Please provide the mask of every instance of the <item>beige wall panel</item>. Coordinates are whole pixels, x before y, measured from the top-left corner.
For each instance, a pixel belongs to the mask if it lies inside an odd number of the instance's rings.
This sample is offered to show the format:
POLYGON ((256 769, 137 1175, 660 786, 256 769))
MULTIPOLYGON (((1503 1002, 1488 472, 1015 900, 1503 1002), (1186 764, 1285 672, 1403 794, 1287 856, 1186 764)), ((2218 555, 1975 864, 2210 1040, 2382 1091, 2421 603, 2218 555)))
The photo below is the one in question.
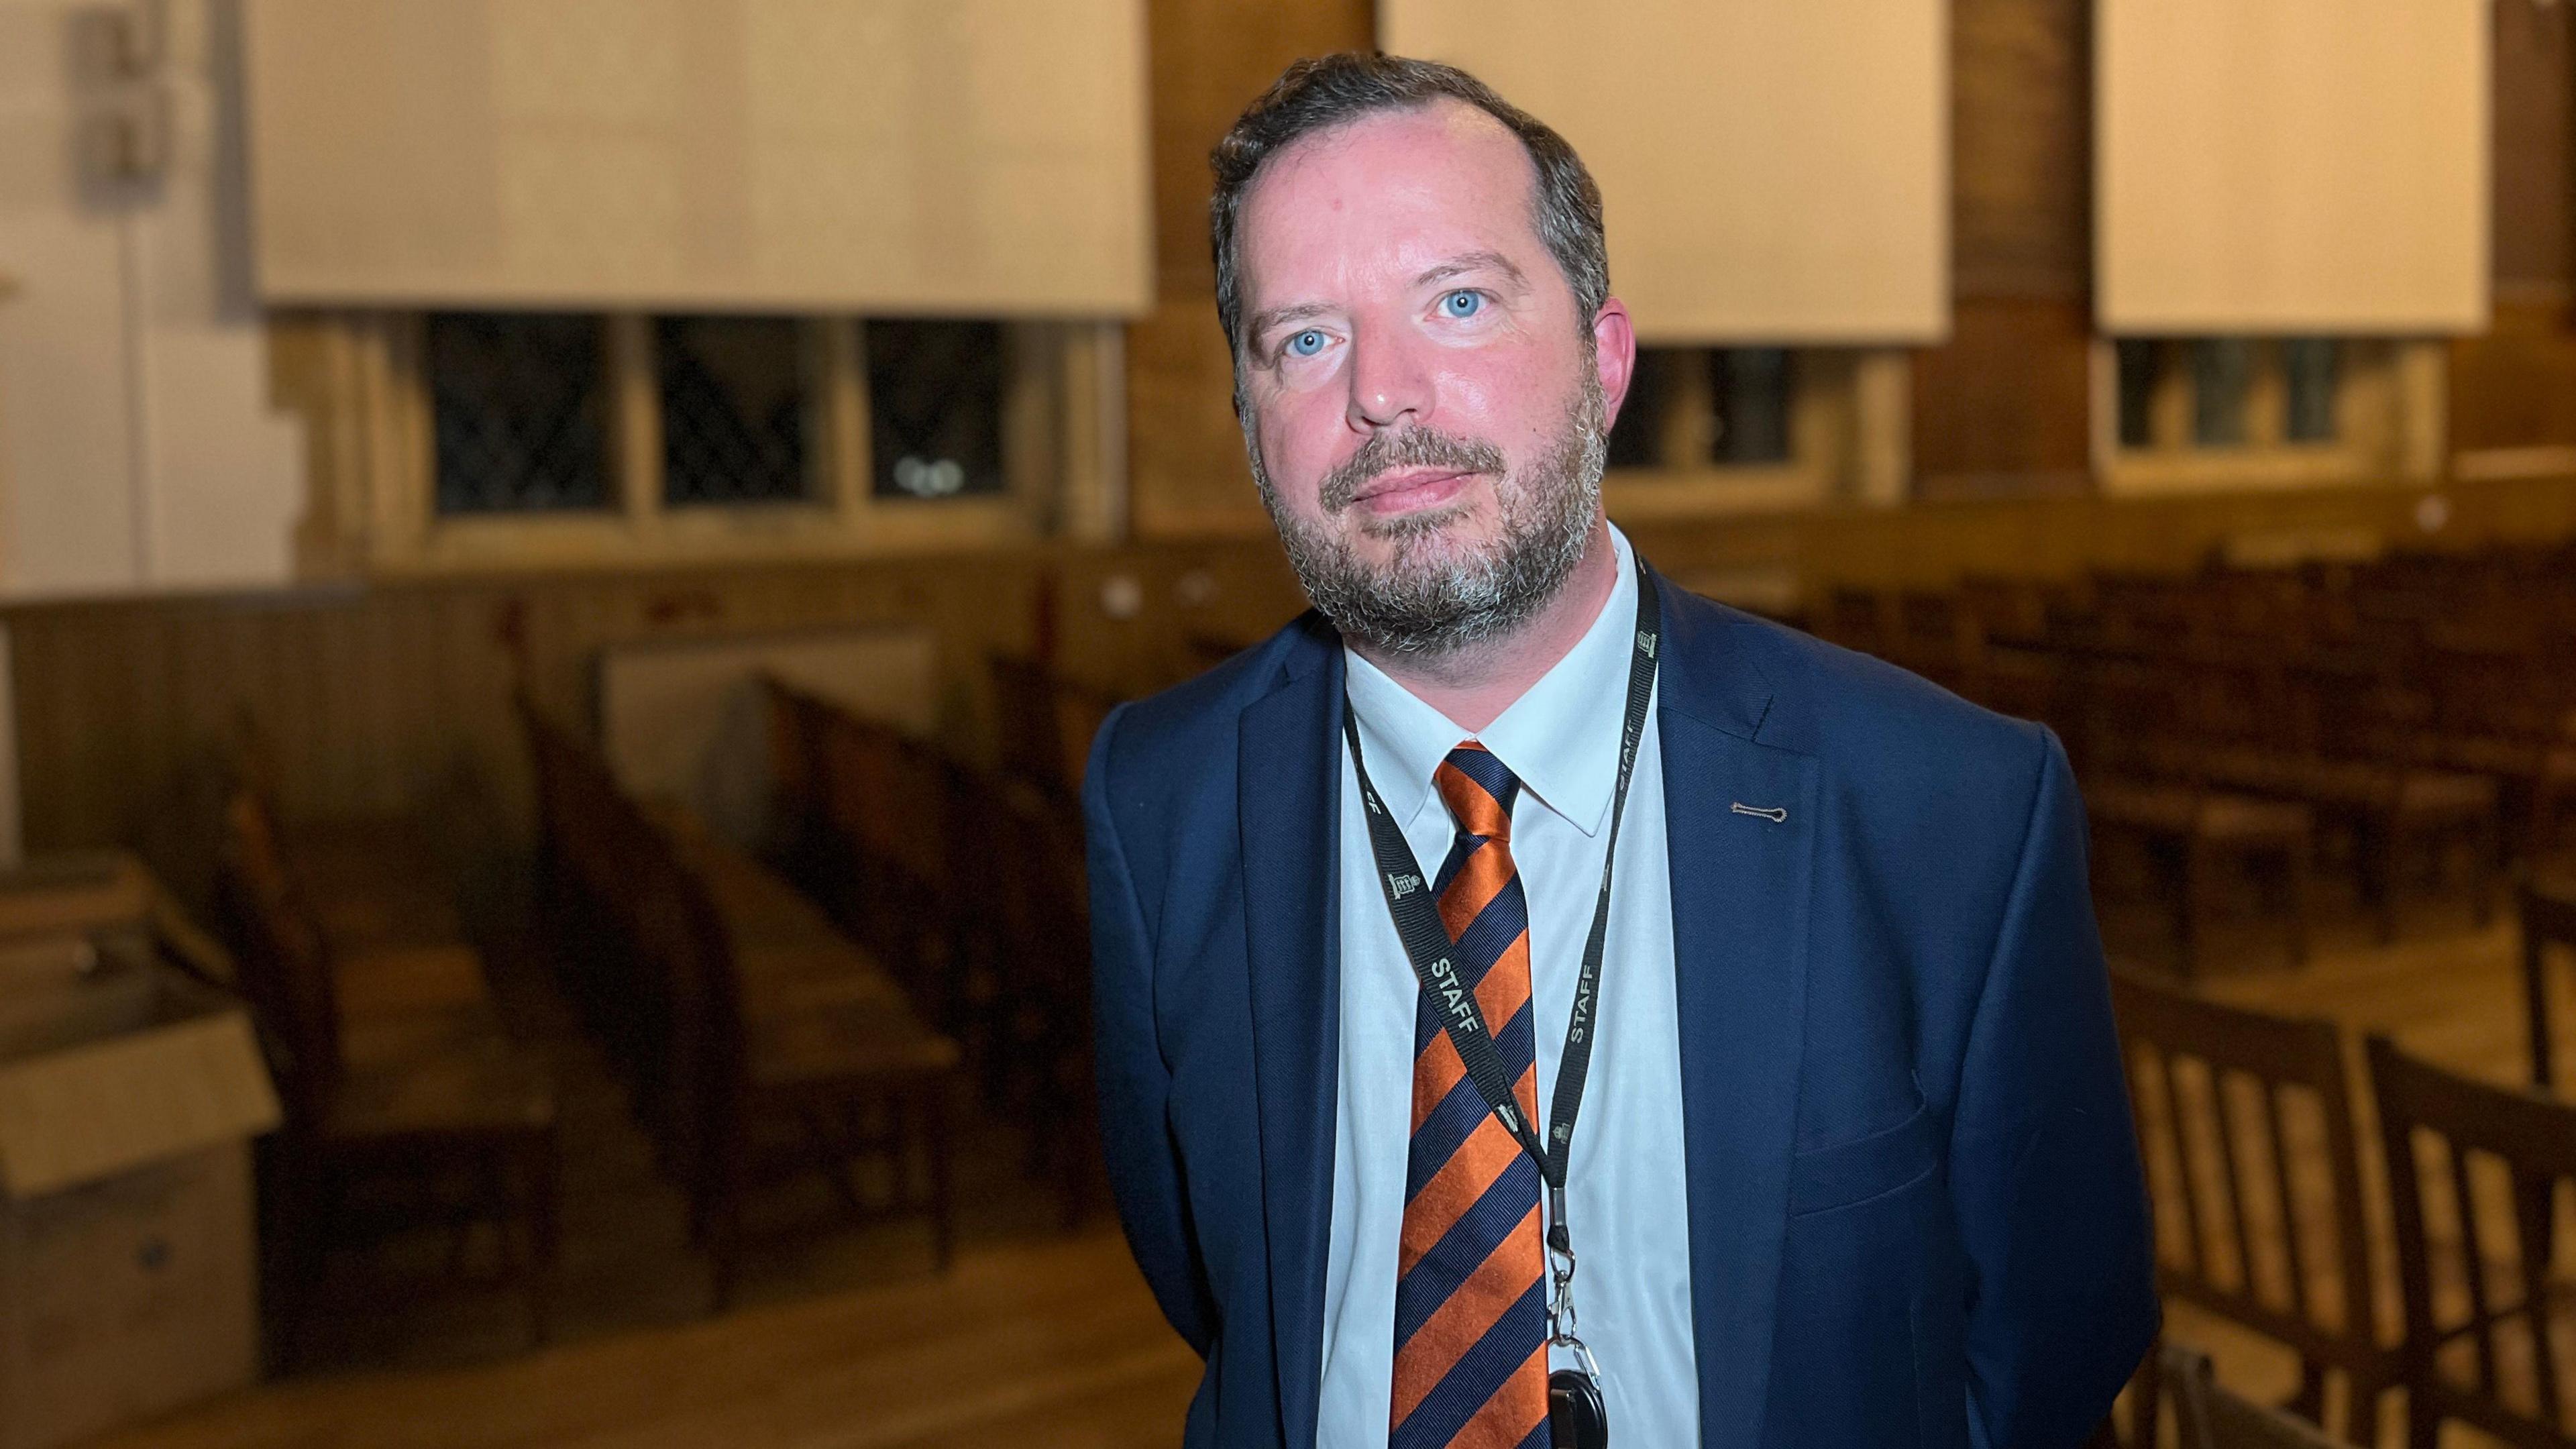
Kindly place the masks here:
POLYGON ((259 281, 269 302, 847 311, 989 315, 1125 315, 1145 308, 1152 282, 1142 0, 253 0, 248 39, 259 281))
POLYGON ((2218 332, 2436 333, 2475 330, 2485 325, 2489 251, 2489 0, 2102 0, 2097 19, 2097 299, 2103 330, 2131 334, 2218 332))
POLYGON ((1642 338, 1655 344, 1936 341, 1948 329, 1948 21, 1943 0, 1381 0, 1381 39, 1389 51, 1457 62, 1565 135, 1591 166, 1605 196, 1613 290, 1631 306, 1642 338))

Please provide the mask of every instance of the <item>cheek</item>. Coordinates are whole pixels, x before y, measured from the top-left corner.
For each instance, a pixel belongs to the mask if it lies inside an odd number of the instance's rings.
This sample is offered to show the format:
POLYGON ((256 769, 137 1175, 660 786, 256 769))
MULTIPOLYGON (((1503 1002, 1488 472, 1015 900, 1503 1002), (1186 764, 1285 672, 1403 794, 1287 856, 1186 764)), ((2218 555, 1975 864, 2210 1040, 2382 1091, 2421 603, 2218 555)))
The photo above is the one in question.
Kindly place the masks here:
POLYGON ((1559 369, 1543 366, 1540 359, 1510 356, 1479 360, 1450 369, 1441 378, 1442 411, 1448 430, 1488 438, 1514 454, 1552 438, 1563 420, 1568 386, 1559 369))
POLYGON ((1321 479, 1358 442, 1343 425, 1342 411, 1328 399, 1313 393, 1288 393, 1263 403, 1258 428, 1264 464, 1276 489, 1300 505, 1310 504, 1318 494, 1321 479))

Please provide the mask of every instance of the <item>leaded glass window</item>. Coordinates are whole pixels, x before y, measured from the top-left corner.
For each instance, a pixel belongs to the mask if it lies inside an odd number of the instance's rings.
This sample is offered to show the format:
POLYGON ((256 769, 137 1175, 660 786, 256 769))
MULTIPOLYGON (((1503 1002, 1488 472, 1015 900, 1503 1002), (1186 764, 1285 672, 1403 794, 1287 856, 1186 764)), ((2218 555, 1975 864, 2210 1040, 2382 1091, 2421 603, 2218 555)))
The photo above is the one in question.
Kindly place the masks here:
POLYGON ((2286 407, 2284 435, 2291 442, 2327 442, 2337 437, 2336 402, 2340 354, 2335 340, 2327 338, 2295 338, 2280 344, 2286 407))
POLYGON ((1667 402, 1674 389, 1673 373, 1683 362, 1696 360, 1696 355, 1667 349, 1639 349, 1627 394, 1608 440, 1608 468, 1656 468, 1665 466, 1664 441, 1667 402))
POLYGON ((874 497, 931 499, 1002 494, 1007 489, 1002 463, 1003 412, 1007 363, 1001 325, 985 322, 889 320, 868 322, 865 333, 873 472, 871 487, 874 497))
POLYGON ((2154 441, 2153 405, 2162 370, 2161 366, 2164 344, 2154 339, 2121 339, 2116 346, 2118 397, 2118 435, 2121 446, 2136 448, 2151 447, 2154 441))
POLYGON ((1785 463, 1791 456, 1791 426, 1794 366, 1791 353, 1780 348, 1732 348, 1712 354, 1712 399, 1715 416, 1712 462, 1730 465, 1785 463))
POLYGON ((2192 345, 2193 401, 2193 441, 2200 447, 2238 446, 2248 441, 2248 417, 2253 369, 2253 344, 2245 338, 2201 339, 2192 345))
POLYGON ((812 495, 808 445, 810 412, 802 328, 794 319, 747 317, 664 317, 655 325, 655 356, 661 402, 665 502, 679 506, 799 501, 812 495))
POLYGON ((1656 349, 1641 349, 1628 396, 1610 439, 1609 466, 1635 468, 1695 468, 1785 464, 1792 461, 1796 381, 1795 354, 1780 348, 1656 349))
POLYGON ((441 516, 602 509, 613 497, 607 462, 607 409, 600 319, 588 316, 537 314, 435 313, 426 318, 424 350, 433 421, 436 510, 441 516))

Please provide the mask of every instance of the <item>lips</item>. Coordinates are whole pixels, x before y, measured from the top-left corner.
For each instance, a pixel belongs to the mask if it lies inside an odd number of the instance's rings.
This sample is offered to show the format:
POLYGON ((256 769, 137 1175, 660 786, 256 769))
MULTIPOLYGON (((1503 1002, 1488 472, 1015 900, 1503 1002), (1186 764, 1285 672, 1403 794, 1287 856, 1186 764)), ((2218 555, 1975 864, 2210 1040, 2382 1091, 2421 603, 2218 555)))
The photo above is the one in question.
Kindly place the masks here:
POLYGON ((1353 494, 1352 503, 1366 506, 1373 512, 1401 511, 1446 501, 1470 478, 1477 476, 1473 470, 1441 467, 1413 467, 1389 470, 1362 484, 1353 494))

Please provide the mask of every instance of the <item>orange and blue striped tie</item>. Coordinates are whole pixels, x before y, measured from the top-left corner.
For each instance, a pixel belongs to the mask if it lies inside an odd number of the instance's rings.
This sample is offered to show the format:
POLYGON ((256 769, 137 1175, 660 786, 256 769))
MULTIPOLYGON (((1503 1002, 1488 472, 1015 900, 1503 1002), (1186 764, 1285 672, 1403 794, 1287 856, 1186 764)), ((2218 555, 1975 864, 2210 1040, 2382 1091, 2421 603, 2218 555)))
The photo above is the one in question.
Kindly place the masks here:
MULTIPOLYGON (((1418 1001, 1410 1153, 1397 1286, 1390 1449, 1546 1449, 1549 1439, 1540 1185, 1538 1168, 1493 1114, 1440 1025, 1427 994, 1418 1001)), ((1477 999, 1523 1113, 1537 1123, 1527 907, 1509 849, 1511 809, 1521 784, 1491 753, 1472 740, 1451 751, 1434 775, 1459 829, 1436 885, 1439 911, 1455 945, 1454 961, 1477 999)))

